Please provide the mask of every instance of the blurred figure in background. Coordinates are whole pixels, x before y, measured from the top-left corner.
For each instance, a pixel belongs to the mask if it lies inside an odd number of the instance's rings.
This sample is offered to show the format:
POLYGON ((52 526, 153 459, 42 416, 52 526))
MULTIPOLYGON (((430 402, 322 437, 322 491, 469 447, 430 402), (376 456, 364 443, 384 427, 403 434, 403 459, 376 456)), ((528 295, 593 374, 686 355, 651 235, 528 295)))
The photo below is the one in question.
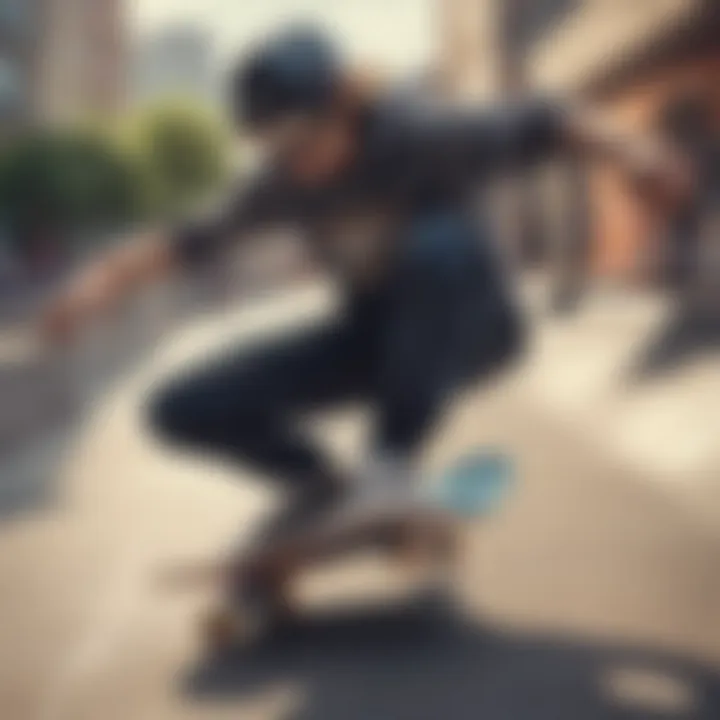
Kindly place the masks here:
POLYGON ((360 81, 330 41, 314 29, 293 29, 264 40, 233 72, 231 92, 234 119, 256 139, 265 152, 265 166, 238 189, 216 213, 162 234, 125 245, 82 272, 50 308, 46 325, 54 336, 65 336, 138 287, 173 270, 194 268, 259 228, 280 225, 298 229, 339 280, 344 298, 343 310, 331 321, 249 350, 237 350, 171 381, 149 404, 153 428, 168 441, 248 462, 282 482, 288 502, 264 531, 260 544, 313 521, 345 499, 350 484, 295 422, 298 412, 352 399, 368 402, 375 411, 373 438, 365 468, 357 469, 359 483, 396 491, 382 496, 381 503, 407 502, 412 494, 413 463, 459 390, 507 366, 523 347, 523 323, 473 200, 476 188, 510 166, 523 167, 561 152, 593 152, 619 165, 638 188, 654 197, 679 197, 687 185, 683 163, 663 143, 619 133, 589 111, 560 103, 529 100, 493 110, 438 108, 429 98, 360 81))

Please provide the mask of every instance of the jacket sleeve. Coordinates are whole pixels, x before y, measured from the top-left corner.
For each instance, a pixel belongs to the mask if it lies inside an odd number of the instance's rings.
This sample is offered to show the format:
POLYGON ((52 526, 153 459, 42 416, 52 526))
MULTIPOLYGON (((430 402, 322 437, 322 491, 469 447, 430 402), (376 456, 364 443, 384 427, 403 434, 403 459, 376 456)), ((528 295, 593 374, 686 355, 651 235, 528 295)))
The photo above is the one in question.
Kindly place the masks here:
POLYGON ((477 177, 508 169, 523 167, 551 157, 565 147, 565 111, 560 105, 538 100, 531 100, 508 105, 498 109, 458 108, 420 112, 413 123, 414 129, 413 136, 417 152, 422 153, 434 164, 445 166, 452 164, 458 169, 477 177))
POLYGON ((205 262, 217 256, 251 232, 264 225, 282 221, 282 203, 278 192, 268 177, 258 176, 232 191, 217 205, 208 211, 182 222, 171 231, 171 240, 176 256, 182 265, 191 267, 205 262))

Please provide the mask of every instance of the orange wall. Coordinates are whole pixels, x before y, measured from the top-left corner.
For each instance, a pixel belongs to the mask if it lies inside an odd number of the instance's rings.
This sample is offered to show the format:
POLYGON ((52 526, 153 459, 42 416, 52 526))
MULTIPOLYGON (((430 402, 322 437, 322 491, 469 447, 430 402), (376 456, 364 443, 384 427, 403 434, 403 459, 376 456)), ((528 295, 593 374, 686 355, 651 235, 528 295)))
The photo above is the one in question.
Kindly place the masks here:
MULTIPOLYGON (((627 191, 620 176, 608 168, 595 168, 591 174, 592 248, 593 268, 598 275, 639 280, 651 280, 658 270, 659 238, 667 221, 667 214, 645 207, 627 191)), ((686 61, 658 72, 655 77, 624 89, 605 101, 605 106, 610 114, 629 127, 643 130, 653 126, 665 103, 679 91, 697 87, 714 100, 718 125, 720 130, 720 56, 720 50, 711 55, 686 61)))

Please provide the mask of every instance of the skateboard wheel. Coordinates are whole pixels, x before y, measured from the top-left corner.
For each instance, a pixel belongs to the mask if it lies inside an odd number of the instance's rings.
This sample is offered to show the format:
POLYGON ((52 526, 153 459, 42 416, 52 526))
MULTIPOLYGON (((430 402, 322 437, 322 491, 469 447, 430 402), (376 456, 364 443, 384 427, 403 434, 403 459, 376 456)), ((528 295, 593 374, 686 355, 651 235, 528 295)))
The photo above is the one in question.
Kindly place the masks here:
POLYGON ((438 524, 432 524, 424 527, 406 527, 402 529, 393 548, 395 554, 400 561, 438 562, 442 563, 451 561, 455 553, 455 535, 451 528, 438 524))
POLYGON ((210 613, 206 618, 204 632, 206 642, 211 649, 220 650, 239 644, 244 645, 252 642, 260 636, 268 633, 275 628, 291 621, 294 615, 292 604, 284 588, 281 587, 262 601, 247 603, 241 599, 234 601, 226 599, 224 604, 210 613))
POLYGON ((249 634, 248 623, 243 619, 238 611, 228 608, 222 608, 211 611, 203 621, 202 631, 204 643, 213 651, 224 650, 246 640, 249 634))

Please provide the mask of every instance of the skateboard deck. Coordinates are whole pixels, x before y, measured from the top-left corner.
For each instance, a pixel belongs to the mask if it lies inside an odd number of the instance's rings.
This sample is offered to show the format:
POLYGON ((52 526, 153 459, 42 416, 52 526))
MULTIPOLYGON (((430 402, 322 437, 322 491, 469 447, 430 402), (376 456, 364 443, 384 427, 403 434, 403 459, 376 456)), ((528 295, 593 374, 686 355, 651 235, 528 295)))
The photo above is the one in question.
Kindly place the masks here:
MULTIPOLYGON (((259 570, 269 579, 271 604, 267 617, 260 625, 272 625, 277 619, 290 617, 293 610, 289 588, 293 579, 305 569, 339 557, 348 557, 352 552, 375 548, 406 566, 421 567, 427 579, 437 587, 437 578, 448 569, 457 550, 457 533, 463 521, 491 516, 498 511, 512 486, 513 475, 509 459, 502 454, 479 451, 466 455, 438 475, 412 502, 395 506, 363 506, 341 510, 312 527, 293 534, 245 557, 231 558, 225 561, 198 564, 177 569, 175 580, 191 585, 211 581, 227 587, 249 567, 259 570)), ((242 607, 238 608, 228 593, 222 593, 220 604, 208 618, 205 627, 208 638, 214 646, 230 643, 248 633, 242 607)))
POLYGON ((453 552, 455 531, 461 521, 490 515, 498 510, 510 487, 512 471, 508 458, 496 453, 476 452, 463 457, 436 477, 431 484, 409 502, 361 505, 342 510, 311 527, 272 544, 255 554, 250 562, 280 577, 290 576, 307 565, 318 563, 370 546, 389 551, 401 560, 446 561, 453 552))

